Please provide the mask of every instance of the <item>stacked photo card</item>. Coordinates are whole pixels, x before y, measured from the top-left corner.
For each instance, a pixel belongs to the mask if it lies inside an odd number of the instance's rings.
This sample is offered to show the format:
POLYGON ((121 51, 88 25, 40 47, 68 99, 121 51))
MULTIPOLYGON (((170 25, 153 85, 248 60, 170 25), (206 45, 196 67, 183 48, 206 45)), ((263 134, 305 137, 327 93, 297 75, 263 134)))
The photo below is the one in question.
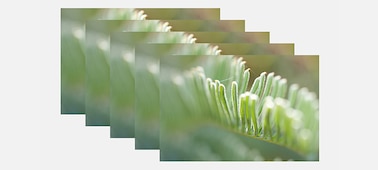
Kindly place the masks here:
POLYGON ((61 114, 81 114, 85 116, 85 126, 99 126, 110 127, 109 138, 135 138, 135 150, 159 150, 161 161, 319 161, 319 55, 313 54, 297 55, 294 50, 294 42, 270 43, 270 32, 253 32, 246 30, 243 18, 232 20, 221 20, 221 8, 61 8, 61 114))

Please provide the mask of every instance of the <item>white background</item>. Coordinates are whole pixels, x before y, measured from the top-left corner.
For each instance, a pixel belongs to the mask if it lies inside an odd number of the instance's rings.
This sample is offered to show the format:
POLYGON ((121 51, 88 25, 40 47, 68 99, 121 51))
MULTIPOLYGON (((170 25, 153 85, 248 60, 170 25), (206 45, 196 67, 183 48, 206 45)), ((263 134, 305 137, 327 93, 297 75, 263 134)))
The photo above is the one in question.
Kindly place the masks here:
POLYGON ((46 1, 32 2, 11 1, 11 4, 1 4, 2 9, 0 14, 1 24, 0 39, 1 43, 0 82, 1 115, 0 120, 0 169, 50 169, 54 170, 99 169, 140 169, 144 168, 165 169, 294 169, 356 169, 360 167, 364 169, 372 168, 377 149, 374 145, 377 141, 374 134, 377 110, 373 110, 377 93, 374 82, 376 75, 375 65, 377 32, 376 19, 377 14, 373 14, 377 6, 373 3, 358 1, 354 3, 343 1, 340 5, 337 1, 271 0, 201 0, 182 1, 178 0, 148 0, 130 1, 112 0, 108 1, 78 0, 46 1), (246 21, 246 31, 270 31, 271 42, 282 43, 295 43, 295 54, 320 54, 320 101, 321 125, 320 162, 274 162, 159 162, 159 151, 148 151, 134 150, 134 139, 109 139, 109 127, 85 127, 85 119, 83 115, 72 116, 60 115, 60 43, 60 9, 65 7, 138 8, 157 7, 196 7, 201 8, 212 7, 221 9, 221 19, 240 19, 246 21))

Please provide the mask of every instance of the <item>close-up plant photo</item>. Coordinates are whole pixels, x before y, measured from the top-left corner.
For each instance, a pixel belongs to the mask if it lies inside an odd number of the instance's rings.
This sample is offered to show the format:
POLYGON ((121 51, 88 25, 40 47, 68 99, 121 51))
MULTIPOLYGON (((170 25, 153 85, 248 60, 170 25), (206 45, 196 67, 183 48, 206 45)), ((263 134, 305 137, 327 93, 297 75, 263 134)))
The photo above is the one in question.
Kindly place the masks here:
POLYGON ((273 35, 266 31, 246 31, 244 18, 221 20, 222 8, 61 8, 60 35, 60 103, 62 115, 85 115, 85 126, 109 127, 109 138, 135 138, 135 150, 158 150, 161 162, 183 161, 319 161, 319 109, 319 54, 296 54, 294 42, 275 43, 270 42, 273 35))

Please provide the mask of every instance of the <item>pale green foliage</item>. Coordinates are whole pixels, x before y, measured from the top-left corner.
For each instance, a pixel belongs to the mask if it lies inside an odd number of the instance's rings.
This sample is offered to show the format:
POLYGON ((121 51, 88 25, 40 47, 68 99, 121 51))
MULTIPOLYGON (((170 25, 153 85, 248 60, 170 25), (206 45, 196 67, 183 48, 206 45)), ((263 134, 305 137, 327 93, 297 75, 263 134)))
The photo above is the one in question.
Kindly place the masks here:
MULTIPOLYGON (((240 58, 234 58, 220 57, 215 62, 206 69, 197 68, 189 72, 194 77, 198 77, 198 81, 192 84, 197 84, 206 95, 211 112, 210 116, 217 119, 223 125, 250 136, 273 142, 294 150, 309 157, 317 154, 319 148, 318 143, 318 102, 315 94, 310 92, 305 88, 301 88, 296 84, 291 85, 287 96, 287 81, 279 76, 275 76, 273 72, 268 74, 264 72, 256 79, 249 90, 246 89, 249 78, 249 69, 245 69, 244 64, 240 58), (208 77, 214 77, 216 71, 219 77, 231 77, 232 81, 227 80, 224 83, 219 80, 214 80, 208 77), (236 75, 220 75, 218 74, 230 72, 236 75), (226 67, 221 64, 225 61, 230 64, 226 67), (218 70, 228 70, 220 72, 218 70), (203 85, 198 85, 198 83, 203 83, 203 85), (204 75, 210 76, 204 78, 204 75), (235 62, 228 62, 232 60, 235 62)), ((202 100, 193 99, 191 102, 192 107, 196 109, 192 112, 200 112, 197 107, 201 105, 202 100)), ((183 98, 189 97, 190 93, 181 92, 183 98)), ((191 78, 191 80, 197 80, 197 78, 191 78)), ((190 80, 186 83, 190 84, 190 80)))

